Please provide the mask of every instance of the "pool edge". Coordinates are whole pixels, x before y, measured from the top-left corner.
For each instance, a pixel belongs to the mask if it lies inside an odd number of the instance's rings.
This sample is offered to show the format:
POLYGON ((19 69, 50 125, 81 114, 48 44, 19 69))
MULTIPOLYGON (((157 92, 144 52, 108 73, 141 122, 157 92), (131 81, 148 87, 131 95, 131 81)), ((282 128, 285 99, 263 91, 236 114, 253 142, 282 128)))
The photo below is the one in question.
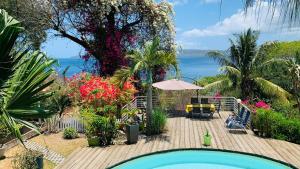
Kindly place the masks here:
POLYGON ((144 154, 129 158, 129 159, 124 160, 106 168, 107 169, 111 169, 125 163, 135 159, 150 155, 159 154, 170 152, 186 150, 199 150, 214 151, 227 152, 232 153, 236 153, 253 156, 262 158, 276 162, 277 162, 292 168, 295 169, 299 169, 292 164, 276 159, 262 155, 258 154, 251 153, 245 152, 236 151, 223 149, 205 148, 179 148, 177 149, 173 149, 158 151, 144 154))

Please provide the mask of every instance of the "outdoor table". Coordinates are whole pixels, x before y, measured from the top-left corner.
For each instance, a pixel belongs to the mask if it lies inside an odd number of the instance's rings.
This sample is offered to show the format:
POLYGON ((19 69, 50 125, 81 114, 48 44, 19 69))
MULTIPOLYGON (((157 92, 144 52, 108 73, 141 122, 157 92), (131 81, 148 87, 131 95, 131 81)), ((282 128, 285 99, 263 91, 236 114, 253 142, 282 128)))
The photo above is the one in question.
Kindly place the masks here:
POLYGON ((201 108, 210 108, 211 113, 212 112, 215 112, 215 105, 213 104, 187 104, 186 107, 186 112, 189 113, 192 111, 194 107, 201 108))

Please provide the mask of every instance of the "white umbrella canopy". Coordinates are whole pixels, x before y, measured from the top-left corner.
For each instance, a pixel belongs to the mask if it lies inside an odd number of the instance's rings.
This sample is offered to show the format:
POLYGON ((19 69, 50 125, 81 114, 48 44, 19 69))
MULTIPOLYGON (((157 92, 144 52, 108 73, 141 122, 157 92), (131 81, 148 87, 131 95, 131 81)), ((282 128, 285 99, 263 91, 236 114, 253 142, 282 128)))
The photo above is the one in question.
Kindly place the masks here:
POLYGON ((172 91, 181 90, 200 90, 204 88, 184 81, 175 79, 170 79, 172 80, 160 81, 162 82, 153 83, 152 86, 162 90, 174 90, 172 91))

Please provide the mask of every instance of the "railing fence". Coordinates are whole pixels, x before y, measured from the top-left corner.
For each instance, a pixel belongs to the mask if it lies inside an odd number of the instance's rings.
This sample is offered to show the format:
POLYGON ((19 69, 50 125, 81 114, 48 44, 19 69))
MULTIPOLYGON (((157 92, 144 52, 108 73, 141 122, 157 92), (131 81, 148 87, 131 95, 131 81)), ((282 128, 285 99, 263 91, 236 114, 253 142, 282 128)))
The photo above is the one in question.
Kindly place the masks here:
MULTIPOLYGON (((214 104, 218 109, 219 104, 221 104, 220 111, 231 111, 236 114, 238 114, 238 113, 242 107, 244 107, 248 110, 249 110, 246 106, 240 103, 238 103, 238 100, 234 97, 223 97, 205 96, 199 96, 199 100, 202 98, 207 98, 209 103, 210 103, 214 104)), ((132 109, 136 108, 145 111, 146 107, 147 96, 137 96, 128 104, 123 107, 123 108, 132 109)), ((157 96, 153 96, 153 107, 158 106, 159 104, 159 100, 157 96)), ((129 118, 127 116, 123 116, 122 119, 119 120, 124 121, 129 118)), ((167 98, 171 100, 174 98, 167 98)), ((198 96, 193 96, 193 97, 197 97, 198 96)), ((185 103, 188 104, 188 103, 189 102, 185 103)))

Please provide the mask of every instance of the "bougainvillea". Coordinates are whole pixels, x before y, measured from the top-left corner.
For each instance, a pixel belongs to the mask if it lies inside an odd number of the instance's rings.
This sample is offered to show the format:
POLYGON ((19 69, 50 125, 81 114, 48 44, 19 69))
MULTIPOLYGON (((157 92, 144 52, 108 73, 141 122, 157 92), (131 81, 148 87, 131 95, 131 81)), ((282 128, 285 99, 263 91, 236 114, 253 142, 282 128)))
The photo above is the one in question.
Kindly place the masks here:
POLYGON ((129 81, 125 82, 122 89, 116 85, 108 78, 105 79, 99 76, 89 74, 85 73, 81 73, 73 76, 66 81, 69 87, 69 97, 74 101, 78 103, 83 104, 86 106, 91 106, 95 108, 104 108, 108 105, 123 105, 127 103, 133 99, 136 90, 133 84, 129 81))
MULTIPOLYGON (((123 66, 128 64, 125 54, 133 49, 140 48, 145 42, 153 39, 154 37, 159 36, 161 40, 161 48, 175 51, 175 41, 174 43, 175 31, 173 21, 173 12, 172 5, 166 1, 144 0, 74 0, 52 1, 48 0, 44 1, 36 0, 32 0, 36 6, 42 6, 44 10, 44 15, 38 16, 46 19, 49 25, 49 29, 53 29, 59 36, 66 38, 76 43, 85 49, 85 51, 80 58, 86 61, 91 57, 97 60, 94 67, 100 75, 107 76, 113 75, 115 70, 123 66)), ((162 75, 163 71, 158 74, 162 75)))
POLYGON ((254 105, 258 108, 269 109, 271 108, 270 105, 269 105, 263 101, 259 101, 254 105))
POLYGON ((119 90, 113 85, 108 81, 100 77, 96 76, 91 76, 91 78, 84 83, 84 84, 79 87, 79 89, 81 96, 82 99, 87 102, 92 103, 112 104, 113 101, 117 99, 117 96, 119 92, 119 90))

